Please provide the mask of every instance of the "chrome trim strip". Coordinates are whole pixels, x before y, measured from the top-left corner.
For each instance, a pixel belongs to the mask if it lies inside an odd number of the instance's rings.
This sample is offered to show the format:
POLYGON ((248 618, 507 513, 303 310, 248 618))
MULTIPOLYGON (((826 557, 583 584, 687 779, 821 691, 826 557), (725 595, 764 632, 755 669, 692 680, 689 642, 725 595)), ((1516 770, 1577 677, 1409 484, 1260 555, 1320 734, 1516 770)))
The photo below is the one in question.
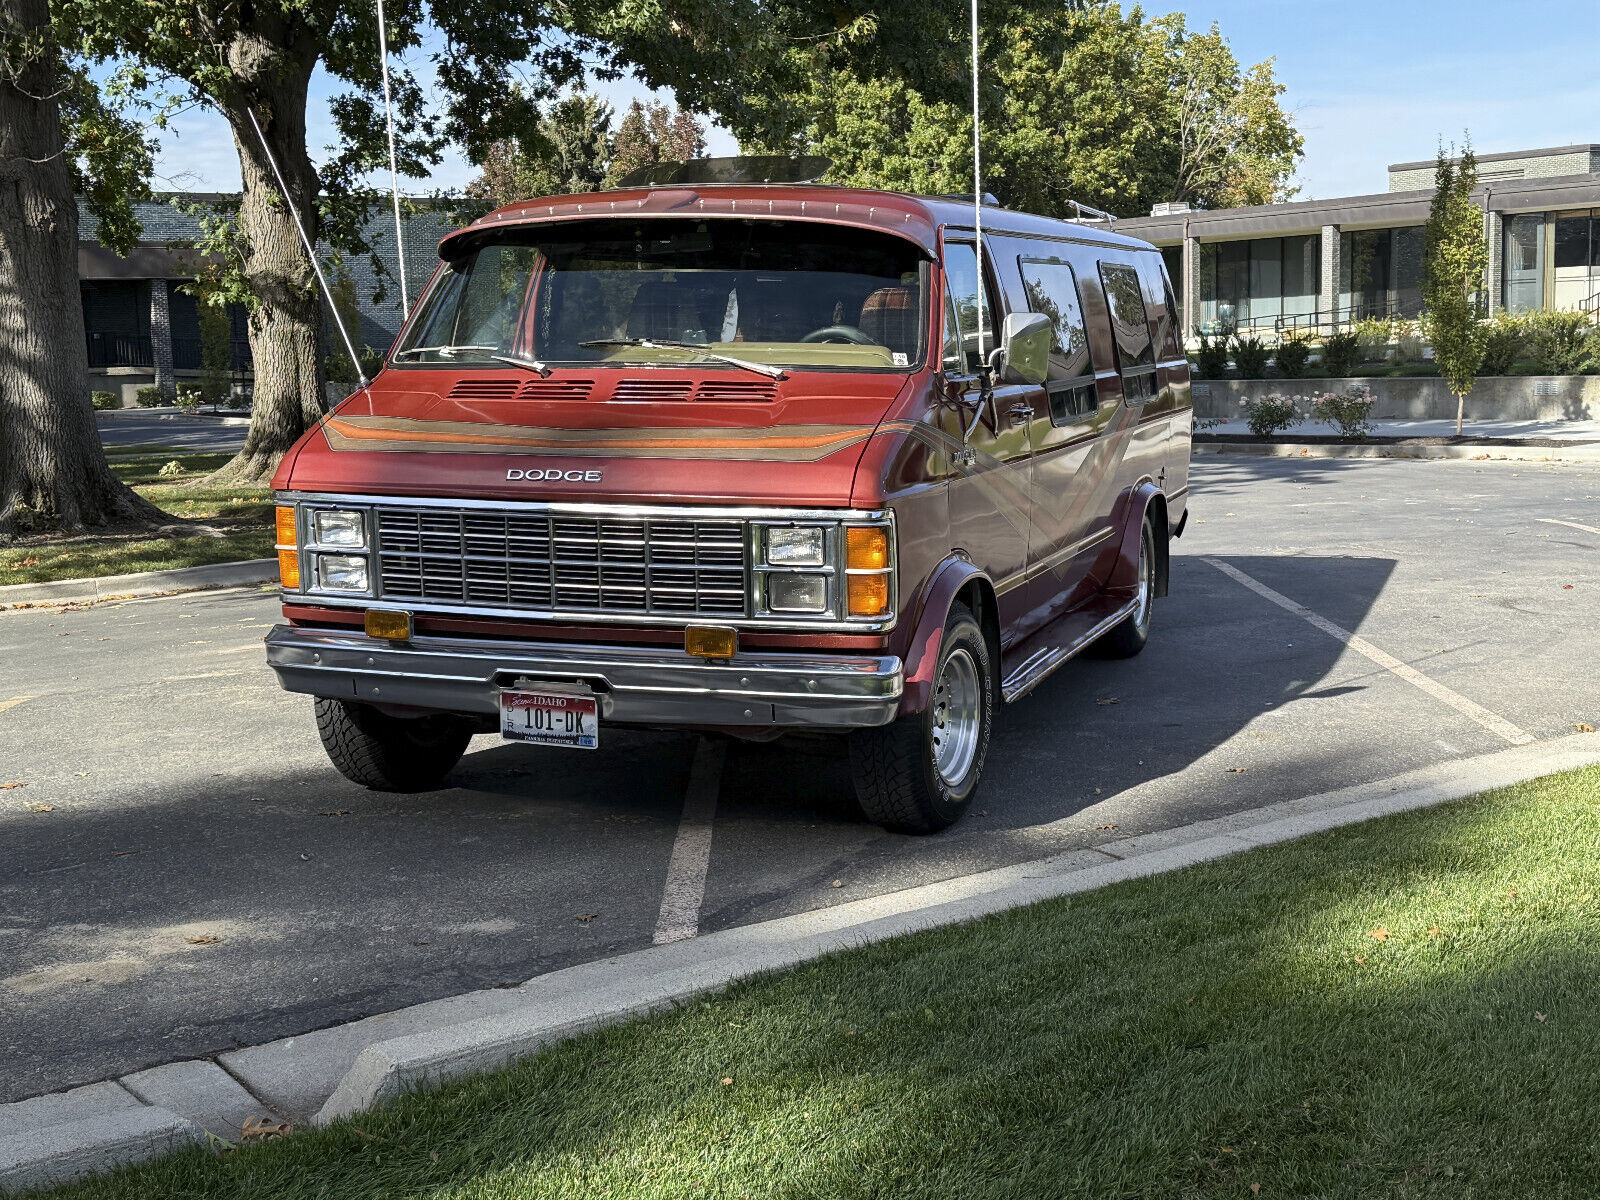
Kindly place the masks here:
POLYGON ((273 493, 275 504, 311 504, 321 507, 336 507, 342 504, 385 505, 495 510, 513 509, 520 512, 550 512, 568 515, 631 517, 697 517, 701 519, 764 519, 782 523, 813 520, 850 522, 892 520, 892 509, 862 510, 846 508, 787 508, 779 506, 752 506, 637 504, 496 499, 492 500, 371 494, 316 493, 281 491, 273 493))
POLYGON ((1011 703, 1023 697, 1062 665, 1080 653, 1098 638, 1132 614, 1138 606, 1136 599, 1125 604, 1091 628, 1084 636, 1071 646, 1051 648, 1037 652, 1022 663, 1011 675, 1002 681, 1002 695, 1004 702, 1011 703))
POLYGON ((1114 536, 1116 531, 1114 527, 1108 526, 1099 531, 1080 539, 1030 566, 1025 576, 1025 580, 1031 580, 1062 562, 1069 560, 1096 547, 1114 536))

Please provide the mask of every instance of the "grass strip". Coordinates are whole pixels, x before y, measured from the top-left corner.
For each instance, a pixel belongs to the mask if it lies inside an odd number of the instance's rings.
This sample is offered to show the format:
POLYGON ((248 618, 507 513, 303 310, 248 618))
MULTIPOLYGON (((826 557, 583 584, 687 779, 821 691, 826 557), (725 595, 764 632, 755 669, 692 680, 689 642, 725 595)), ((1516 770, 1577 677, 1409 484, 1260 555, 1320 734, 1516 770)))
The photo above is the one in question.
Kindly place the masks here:
POLYGON ((97 533, 77 536, 46 535, 24 538, 0 549, 0 586, 161 570, 271 557, 275 550, 270 489, 232 485, 221 488, 196 488, 192 482, 227 463, 231 453, 193 453, 162 446, 113 447, 106 453, 113 473, 157 506, 177 517, 205 523, 205 531, 153 537, 148 534, 97 533))
POLYGON ((318 1198, 861 1197, 1591 1197, 1600 1193, 1600 871, 1600 770, 1592 768, 986 919, 845 952, 656 1017, 574 1040, 510 1070, 404 1100, 342 1124, 219 1155, 198 1150, 71 1189, 72 1200, 160 1197, 318 1198))

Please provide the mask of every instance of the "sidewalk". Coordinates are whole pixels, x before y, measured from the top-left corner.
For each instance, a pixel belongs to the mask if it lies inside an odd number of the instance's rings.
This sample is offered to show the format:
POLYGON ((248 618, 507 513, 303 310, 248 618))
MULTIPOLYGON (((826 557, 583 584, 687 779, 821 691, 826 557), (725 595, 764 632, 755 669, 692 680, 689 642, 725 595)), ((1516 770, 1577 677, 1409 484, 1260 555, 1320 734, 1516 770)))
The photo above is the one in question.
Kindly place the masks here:
MULTIPOLYGON (((1462 431, 1463 438, 1504 440, 1520 442, 1600 443, 1600 421, 1537 421, 1482 420, 1465 422, 1462 431)), ((1375 421, 1372 438, 1396 440, 1423 439, 1456 439, 1455 422, 1451 420, 1410 420, 1387 419, 1375 421)), ((1276 435, 1278 440, 1295 441, 1336 437, 1334 427, 1310 421, 1304 421, 1276 435)), ((1197 431, 1197 435, 1252 436, 1248 425, 1242 418, 1228 420, 1197 431)))
POLYGON ((1530 461, 1600 461, 1600 420, 1552 421, 1479 420, 1464 423, 1461 437, 1456 437, 1454 420, 1374 420, 1372 433, 1360 441, 1343 440, 1332 426, 1307 420, 1263 440, 1255 436, 1242 418, 1197 425, 1194 437, 1195 454, 1317 458, 1391 458, 1530 461))

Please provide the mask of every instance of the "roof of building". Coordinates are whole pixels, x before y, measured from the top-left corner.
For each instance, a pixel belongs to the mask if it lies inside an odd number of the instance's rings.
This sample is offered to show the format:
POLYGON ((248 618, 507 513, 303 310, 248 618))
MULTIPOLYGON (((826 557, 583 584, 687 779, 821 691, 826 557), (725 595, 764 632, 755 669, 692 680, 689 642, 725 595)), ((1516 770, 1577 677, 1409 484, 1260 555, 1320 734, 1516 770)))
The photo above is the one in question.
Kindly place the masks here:
MULTIPOLYGON (((443 238, 439 252, 449 257, 466 251, 492 231, 578 218, 696 216, 818 221, 898 234, 918 244, 928 255, 936 254, 941 227, 972 228, 973 207, 970 201, 822 185, 740 185, 623 189, 538 199, 506 206, 443 238)), ((984 204, 981 217, 986 231, 1036 236, 1067 237, 1135 248, 1139 240, 1091 224, 1054 219, 984 204)))
MULTIPOLYGON (((1600 153, 1600 144, 1579 144, 1574 145, 1481 154, 1474 155, 1478 163, 1540 158, 1585 153, 1593 154, 1600 153)), ((1420 161, 1390 164, 1388 168, 1390 172, 1415 170, 1431 168, 1436 165, 1436 158, 1420 161)), ((1459 157, 1453 157, 1450 161, 1459 161, 1459 157)))

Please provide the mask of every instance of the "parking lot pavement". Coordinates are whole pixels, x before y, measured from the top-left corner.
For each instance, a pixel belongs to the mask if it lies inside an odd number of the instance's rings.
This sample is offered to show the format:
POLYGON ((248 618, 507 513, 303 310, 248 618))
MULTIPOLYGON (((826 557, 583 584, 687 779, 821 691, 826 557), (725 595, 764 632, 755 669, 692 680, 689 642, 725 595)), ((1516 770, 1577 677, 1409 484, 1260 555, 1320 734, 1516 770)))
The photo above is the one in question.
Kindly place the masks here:
POLYGON ((846 763, 836 743, 733 744, 708 754, 694 736, 604 729, 599 753, 541 750, 479 738, 444 792, 401 796, 364 792, 333 772, 316 741, 308 700, 278 691, 258 641, 278 615, 272 594, 210 593, 68 610, 0 613, 0 784, 0 837, 0 1102, 296 1033, 650 944, 664 928, 673 936, 759 920, 1372 780, 1600 722, 1592 665, 1600 651, 1600 465, 1346 460, 1209 459, 1196 462, 1190 530, 1174 547, 1171 598, 1158 603, 1150 648, 1134 661, 1077 660, 1001 716, 976 811, 948 833, 921 839, 884 834, 853 813, 846 763))
POLYGON ((145 410, 116 410, 97 414, 97 422, 103 446, 110 448, 140 445, 159 445, 195 452, 232 452, 243 446, 248 431, 247 414, 229 418, 185 414, 173 411, 145 410))

